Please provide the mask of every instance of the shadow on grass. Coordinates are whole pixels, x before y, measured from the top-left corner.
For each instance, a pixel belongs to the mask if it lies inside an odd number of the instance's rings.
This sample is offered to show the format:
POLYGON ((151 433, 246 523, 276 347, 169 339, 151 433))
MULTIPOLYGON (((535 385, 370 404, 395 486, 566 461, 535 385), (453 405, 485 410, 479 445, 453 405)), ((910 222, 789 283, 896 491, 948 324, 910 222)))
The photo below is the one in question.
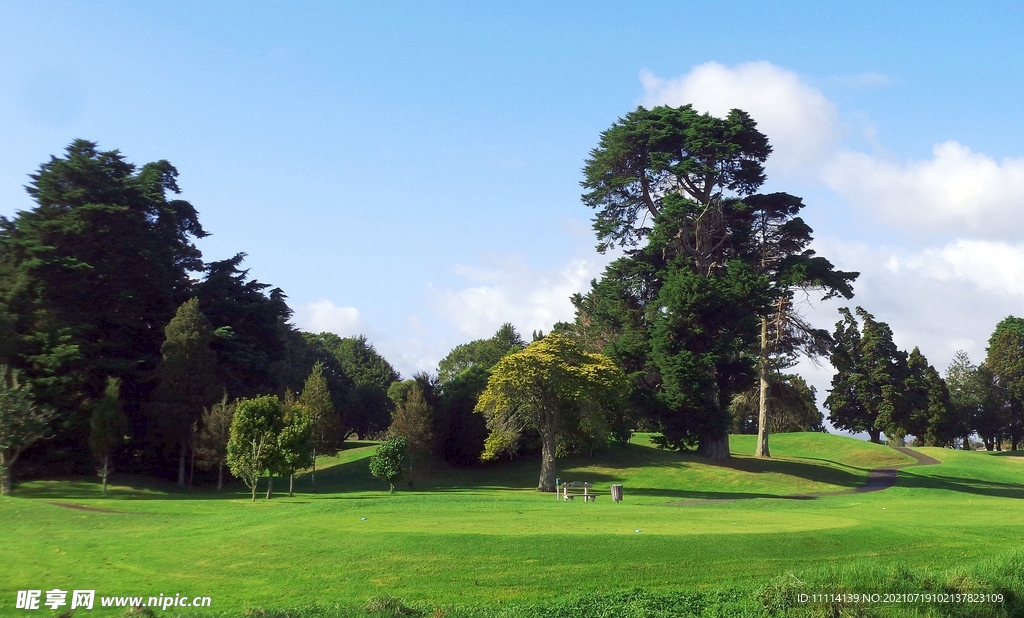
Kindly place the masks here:
POLYGON ((896 486, 907 488, 940 490, 996 497, 1024 499, 1024 484, 1009 483, 973 478, 936 476, 900 471, 896 486))

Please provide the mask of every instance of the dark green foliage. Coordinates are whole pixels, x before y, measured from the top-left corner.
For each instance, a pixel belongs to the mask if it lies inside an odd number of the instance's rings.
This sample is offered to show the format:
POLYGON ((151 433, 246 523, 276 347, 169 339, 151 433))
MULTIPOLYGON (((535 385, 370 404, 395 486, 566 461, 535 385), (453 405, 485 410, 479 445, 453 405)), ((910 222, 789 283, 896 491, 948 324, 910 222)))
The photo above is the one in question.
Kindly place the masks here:
POLYGON ((38 206, 0 221, 0 302, 4 316, 0 324, 10 335, 5 353, 12 365, 24 370, 40 401, 58 409, 57 437, 47 448, 49 460, 86 467, 89 416, 82 403, 102 396, 107 376, 121 377, 125 409, 137 429, 145 423, 138 410, 152 386, 151 376, 159 361, 163 327, 192 292, 189 273, 203 269, 200 254, 191 241, 206 235, 191 204, 168 196, 178 192, 175 167, 163 160, 137 167, 125 161, 118 151, 99 151, 95 143, 76 139, 61 157, 53 157, 33 175, 27 189, 38 206))
POLYGON ((662 442, 666 447, 679 448, 696 439, 714 438, 727 432, 731 421, 726 410, 733 395, 749 387, 753 379, 752 359, 742 354, 744 342, 753 341, 757 329, 756 311, 764 303, 767 290, 765 277, 755 274, 744 262, 730 261, 722 276, 708 278, 683 267, 670 272, 659 296, 660 312, 655 316, 652 332, 652 358, 659 371, 662 382, 657 396, 668 413, 659 418, 663 432, 662 442))
POLYGON ((407 380, 394 383, 389 391, 389 396, 395 404, 391 425, 388 430, 388 435, 405 438, 409 457, 408 468, 411 482, 415 471, 429 471, 429 460, 435 450, 435 437, 433 432, 435 408, 428 403, 424 395, 424 390, 418 380, 407 380))
POLYGON ((387 390, 393 382, 401 380, 399 374, 375 349, 364 336, 342 338, 326 333, 321 333, 325 348, 334 356, 342 372, 353 383, 344 408, 344 433, 356 433, 360 438, 385 432, 391 422, 391 413, 394 405, 387 396, 387 390))
POLYGON ((439 363, 438 388, 424 388, 428 401, 432 393, 436 400, 430 404, 435 408, 434 432, 436 447, 435 453, 447 462, 462 466, 473 465, 479 461, 487 435, 486 424, 482 416, 473 413, 479 397, 485 389, 490 370, 502 357, 525 348, 525 342, 512 325, 505 323, 491 338, 477 340, 457 346, 439 363))
POLYGON ((438 379, 442 384, 446 383, 462 372, 474 366, 480 366, 485 369, 489 369, 508 353, 524 348, 526 343, 510 323, 504 323, 492 338, 474 341, 456 346, 438 365, 438 379))
MULTIPOLYGON (((809 386, 801 376, 793 374, 774 374, 770 383, 768 393, 770 402, 768 420, 768 429, 772 434, 794 432, 825 432, 823 413, 816 406, 816 391, 813 386, 809 386)), ((733 397, 730 409, 734 419, 733 433, 754 434, 758 433, 759 395, 759 387, 755 386, 733 397)))
POLYGON ((469 466, 479 462, 487 435, 486 420, 480 415, 473 412, 481 393, 486 387, 490 369, 478 365, 474 365, 456 375, 441 386, 441 392, 436 416, 435 435, 440 457, 446 461, 461 466, 469 466))
POLYGON ((908 376, 907 355, 896 348, 892 340, 892 332, 887 324, 876 321, 873 316, 858 306, 856 311, 863 323, 862 330, 848 308, 839 309, 844 319, 837 323, 833 337, 835 345, 830 359, 837 372, 832 380, 832 388, 824 403, 830 410, 829 420, 836 428, 857 432, 868 431, 872 442, 879 442, 882 431, 889 437, 903 437, 909 420, 904 399, 905 382, 908 376))
POLYGON ((985 364, 994 376, 994 392, 1002 419, 1001 434, 1010 439, 1014 450, 1024 435, 1024 318, 1009 316, 999 323, 989 340, 985 364))
MULTIPOLYGON (((587 296, 573 298, 578 311, 575 323, 557 328, 571 331, 586 346, 606 352, 624 369, 633 387, 631 407, 642 415, 645 424, 664 433, 664 445, 676 448, 697 442, 702 453, 715 458, 728 458, 728 402, 749 383, 751 364, 745 353, 756 338, 756 319, 771 299, 769 278, 750 269, 761 264, 752 257, 753 229, 752 208, 741 201, 764 183, 763 163, 772 149, 747 113, 734 109, 722 120, 685 106, 635 110, 604 132, 586 164, 583 202, 596 210, 594 224, 601 252, 614 245, 628 247, 627 256, 613 263, 587 296)), ((785 219, 795 207, 789 199, 780 211, 785 219)), ((777 202, 765 197, 765 210, 777 202)))
POLYGON ((994 377, 986 365, 978 366, 972 364, 966 352, 958 351, 947 371, 945 380, 950 394, 950 400, 960 427, 960 434, 967 442, 969 433, 976 432, 990 451, 994 448, 996 439, 1002 427, 1002 420, 994 386, 994 377))
POLYGON ((369 470, 374 477, 389 483, 391 494, 395 489, 394 483, 405 473, 408 462, 408 446, 405 438, 401 436, 390 436, 378 446, 376 451, 369 461, 369 470))
POLYGON ((905 428, 906 432, 914 435, 921 446, 951 446, 957 438, 963 436, 964 432, 956 416, 947 385, 935 368, 930 365, 916 346, 908 357, 908 376, 905 382, 904 402, 907 418, 905 428))
POLYGON ((217 336, 212 345, 218 360, 218 377, 230 398, 252 397, 269 392, 282 392, 287 385, 283 380, 287 373, 284 369, 288 362, 288 338, 291 328, 287 322, 292 313, 285 301, 286 297, 279 287, 264 292, 271 285, 248 279, 248 270, 238 269, 246 254, 240 253, 230 259, 211 263, 205 266, 206 278, 196 286, 196 294, 203 312, 216 330, 217 336))
POLYGON ((198 299, 191 299, 183 304, 165 329, 165 340, 161 348, 163 360, 158 369, 158 382, 150 408, 154 427, 159 430, 163 445, 168 448, 180 447, 178 485, 184 485, 185 457, 204 409, 222 397, 223 390, 216 380, 216 357, 210 346, 214 337, 210 323, 200 311, 198 299))
POLYGON ((102 480, 102 492, 105 496, 109 474, 112 472, 112 462, 116 448, 126 440, 126 433, 127 426, 120 397, 120 380, 116 378, 108 378, 107 385, 103 397, 94 404, 90 424, 89 446, 97 466, 97 472, 102 480))
POLYGON ((593 150, 584 168, 585 179, 582 184, 589 191, 583 195, 583 202, 596 210, 594 225, 601 251, 615 245, 637 247, 651 231, 650 222, 665 209, 673 206, 697 213, 713 199, 718 192, 725 190, 742 195, 752 194, 764 181, 763 163, 772 151, 766 137, 756 129, 756 124, 745 111, 733 110, 723 119, 699 113, 688 105, 679 108, 659 107, 649 110, 639 107, 602 133, 598 147, 593 150), (681 190, 694 199, 687 205, 682 205, 681 190))

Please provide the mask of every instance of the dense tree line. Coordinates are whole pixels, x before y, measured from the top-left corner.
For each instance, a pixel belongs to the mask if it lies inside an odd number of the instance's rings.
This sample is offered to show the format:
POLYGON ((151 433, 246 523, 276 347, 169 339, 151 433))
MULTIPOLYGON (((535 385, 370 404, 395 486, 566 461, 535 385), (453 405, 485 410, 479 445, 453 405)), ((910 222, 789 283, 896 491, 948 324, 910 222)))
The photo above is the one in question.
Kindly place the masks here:
POLYGON ((966 352, 958 352, 943 378, 916 346, 910 353, 898 349, 893 342, 891 328, 858 306, 855 314, 847 309, 840 309, 842 320, 836 324, 831 360, 837 371, 832 381, 832 388, 825 404, 830 410, 829 421, 839 429, 867 433, 873 442, 880 442, 882 434, 898 444, 911 434, 919 445, 970 448, 970 436, 977 435, 988 450, 1001 449, 1004 443, 1016 450, 1024 434, 1021 430, 1024 419, 1024 319, 1010 316, 999 323, 989 340, 986 359, 980 366, 972 364, 966 352))
POLYGON ((8 491, 15 462, 24 473, 81 473, 97 468, 104 481, 113 469, 167 476, 184 485, 198 462, 222 472, 226 462, 224 413, 236 401, 300 390, 316 365, 333 403, 317 412, 332 418, 331 431, 313 440, 320 450, 336 447, 348 434, 369 435, 389 427, 392 407, 385 393, 398 374, 364 338, 302 333, 290 323, 291 311, 282 290, 249 278, 241 253, 228 260, 205 263, 194 241, 206 236, 195 208, 178 196, 177 170, 165 160, 135 167, 116 151, 101 151, 95 143, 78 139, 32 174, 27 189, 37 205, 0 220, 0 351, 6 398, 0 405, 0 468, 8 491))
POLYGON ((583 201, 593 212, 599 251, 622 250, 585 294, 574 294, 575 318, 528 343, 507 323, 491 337, 457 345, 439 364, 436 376, 422 372, 405 381, 366 338, 296 330, 284 291, 250 278, 242 252, 227 260, 204 262, 194 241, 207 235, 192 204, 178 198, 177 170, 165 160, 135 167, 117 151, 102 151, 92 142, 77 140, 31 175, 27 189, 37 206, 0 221, 0 487, 9 492, 16 461, 24 474, 97 471, 105 487, 112 470, 152 473, 191 487, 197 468, 223 486, 225 468, 254 488, 260 478, 289 477, 307 468, 314 488, 317 456, 336 450, 348 436, 389 438, 390 459, 375 462, 379 477, 393 483, 399 470, 412 482, 438 462, 462 467, 500 456, 542 455, 541 489, 552 489, 556 457, 597 451, 639 429, 657 432, 658 445, 727 459, 729 431, 758 433, 756 456, 769 456, 768 436, 771 432, 824 430, 814 391, 798 376, 786 372, 801 356, 828 356, 837 371, 825 404, 835 427, 901 441, 908 434, 927 445, 965 444, 976 433, 989 449, 1024 440, 1024 319, 1009 317, 997 326, 981 366, 960 353, 943 378, 916 347, 909 354, 896 348, 890 328, 862 309, 844 310, 833 333, 811 327, 797 311, 796 294, 851 298, 857 273, 840 271, 809 248, 813 232, 800 216, 803 200, 785 193, 759 194, 771 146, 750 116, 737 109, 720 118, 683 107, 637 108, 604 131, 584 166, 583 201))

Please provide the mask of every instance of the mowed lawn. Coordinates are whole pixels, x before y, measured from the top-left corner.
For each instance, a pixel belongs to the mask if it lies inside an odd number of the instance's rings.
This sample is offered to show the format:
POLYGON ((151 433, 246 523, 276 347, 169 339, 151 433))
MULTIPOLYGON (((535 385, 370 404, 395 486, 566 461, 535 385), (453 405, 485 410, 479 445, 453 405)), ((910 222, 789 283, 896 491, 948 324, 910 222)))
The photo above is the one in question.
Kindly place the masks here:
POLYGON ((367 459, 375 446, 356 443, 333 458, 319 459, 318 494, 310 494, 308 476, 297 479, 297 496, 250 502, 248 490, 239 485, 220 495, 204 489, 189 496, 157 483, 119 484, 118 477, 105 500, 92 479, 30 482, 17 486, 14 497, 0 498, 0 615, 12 613, 17 589, 96 589, 98 595, 168 595, 211 596, 214 609, 275 608, 330 603, 360 603, 384 593, 436 604, 488 604, 512 600, 542 602, 571 593, 641 587, 652 591, 754 586, 783 573, 897 564, 937 570, 981 560, 1019 547, 1024 531, 1024 457, 921 448, 942 465, 901 469, 897 486, 882 492, 811 497, 806 494, 847 490, 863 484, 870 468, 910 463, 914 460, 890 448, 823 433, 772 436, 773 460, 752 459, 754 436, 732 436, 733 462, 712 465, 695 456, 657 450, 646 435, 591 458, 558 461, 561 479, 591 481, 602 495, 594 502, 563 502, 535 491, 539 461, 504 463, 471 470, 443 470, 392 495, 368 473, 367 459), (623 483, 626 499, 617 505, 607 496, 609 483, 623 483), (60 505, 78 505, 100 510, 79 510, 60 505))

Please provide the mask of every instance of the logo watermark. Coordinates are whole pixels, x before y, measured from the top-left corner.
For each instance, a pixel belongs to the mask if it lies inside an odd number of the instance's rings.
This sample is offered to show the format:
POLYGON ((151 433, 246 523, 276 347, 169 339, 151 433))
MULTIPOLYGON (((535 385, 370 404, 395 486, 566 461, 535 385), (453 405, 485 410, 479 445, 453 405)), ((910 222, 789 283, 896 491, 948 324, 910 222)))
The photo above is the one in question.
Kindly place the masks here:
MULTIPOLYGON (((96 590, 63 590, 57 588, 50 590, 17 590, 15 608, 25 610, 37 610, 45 607, 55 611, 66 606, 70 609, 92 610, 97 601, 96 590)), ((98 607, 144 607, 165 610, 172 608, 193 607, 211 607, 211 597, 182 595, 180 592, 173 595, 161 593, 157 596, 99 596, 98 607)))

